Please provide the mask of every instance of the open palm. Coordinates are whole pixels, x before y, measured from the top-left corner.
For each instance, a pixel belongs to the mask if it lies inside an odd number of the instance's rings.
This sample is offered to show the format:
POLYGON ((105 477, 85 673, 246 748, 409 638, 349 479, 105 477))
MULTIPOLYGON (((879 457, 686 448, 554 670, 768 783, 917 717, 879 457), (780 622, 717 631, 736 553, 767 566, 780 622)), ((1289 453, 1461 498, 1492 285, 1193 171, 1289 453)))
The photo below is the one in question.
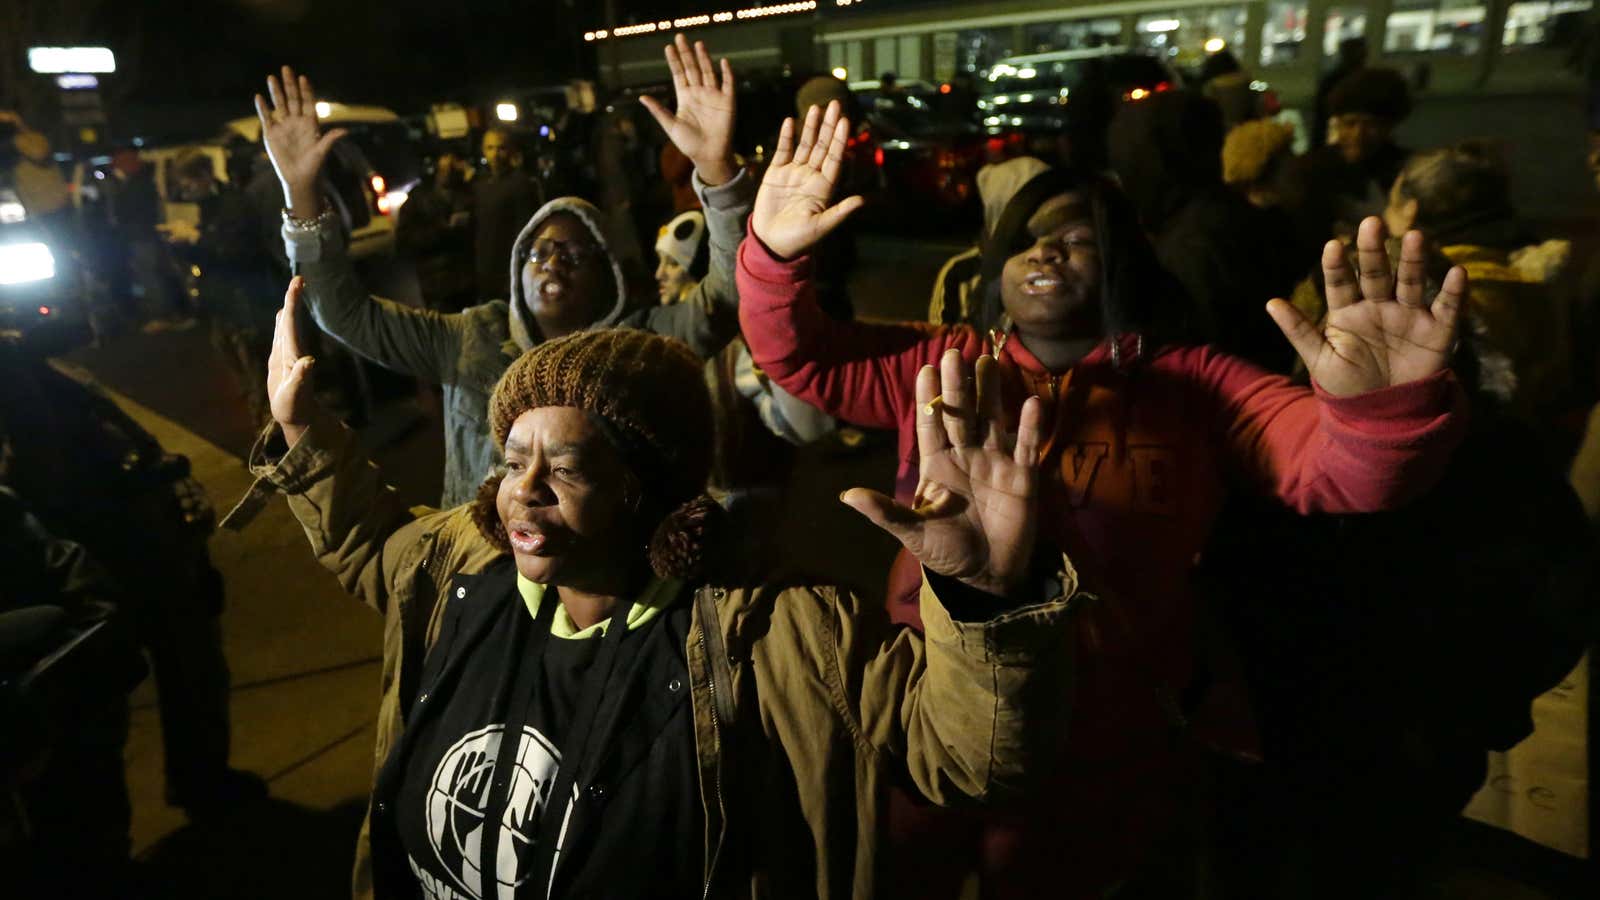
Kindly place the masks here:
POLYGON ((308 377, 315 360, 311 357, 302 355, 297 325, 304 280, 297 275, 290 282, 282 306, 276 315, 273 342, 268 362, 267 379, 267 393, 273 418, 282 428, 289 446, 293 446, 304 431, 322 412, 308 377))
POLYGON ((1027 576, 1033 555, 1037 525, 1038 458, 1042 435, 1042 401, 1031 397, 1023 407, 1014 444, 1006 429, 995 360, 987 355, 977 360, 975 380, 957 349, 947 350, 937 370, 929 365, 919 373, 916 386, 920 480, 913 506, 905 506, 878 492, 858 487, 845 493, 843 500, 896 538, 930 571, 957 579, 978 590, 1001 596, 1011 594, 1027 576))
POLYGON ((1269 303, 1269 312, 1295 348, 1315 382, 1330 395, 1344 397, 1419 380, 1447 368, 1455 345, 1467 288, 1467 275, 1461 267, 1452 267, 1431 304, 1425 297, 1425 262, 1422 233, 1409 231, 1402 241, 1398 274, 1391 274, 1382 220, 1372 216, 1361 223, 1357 238, 1358 276, 1352 271, 1342 246, 1336 241, 1325 246, 1322 261, 1329 314, 1321 327, 1312 324, 1281 298, 1269 303))
POLYGON ((288 204, 294 208, 296 196, 312 191, 321 168, 334 143, 347 134, 346 129, 333 129, 323 135, 316 111, 316 96, 308 77, 296 75, 290 67, 283 66, 281 82, 276 74, 267 76, 271 107, 260 94, 254 95, 255 106, 261 123, 263 143, 282 184, 288 204))
POLYGON ((641 96, 640 101, 657 121, 680 152, 693 161, 703 180, 709 184, 720 184, 733 177, 732 143, 736 105, 736 84, 731 67, 726 59, 721 60, 721 79, 703 42, 696 42, 692 51, 685 36, 681 34, 663 50, 672 75, 676 100, 676 112, 669 111, 657 100, 647 95, 641 96))
POLYGON ((792 259, 805 253, 862 205, 862 198, 854 195, 830 207, 830 200, 841 171, 850 128, 849 120, 842 117, 837 100, 829 104, 825 114, 815 105, 809 110, 797 145, 794 139, 794 120, 784 120, 773 157, 758 191, 752 215, 752 229, 757 238, 779 258, 792 259))

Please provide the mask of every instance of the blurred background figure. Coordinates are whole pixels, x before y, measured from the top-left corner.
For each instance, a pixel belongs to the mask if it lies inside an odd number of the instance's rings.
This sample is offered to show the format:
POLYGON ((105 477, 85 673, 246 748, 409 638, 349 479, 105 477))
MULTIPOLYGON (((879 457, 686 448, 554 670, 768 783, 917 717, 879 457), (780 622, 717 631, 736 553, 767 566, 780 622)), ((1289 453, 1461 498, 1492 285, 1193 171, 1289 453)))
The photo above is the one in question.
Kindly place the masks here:
POLYGON ((158 229, 164 218, 161 197, 152 171, 130 146, 113 151, 110 177, 106 181, 108 223, 110 228, 111 289, 113 302, 149 330, 191 326, 194 322, 179 299, 170 257, 158 229))
POLYGON ((476 284, 474 268, 473 235, 473 190, 467 182, 468 164, 461 154, 447 149, 439 152, 433 160, 431 170, 411 192, 398 214, 396 241, 398 252, 414 264, 423 301, 429 308, 447 312, 459 311, 474 302, 476 284))
POLYGON ((1203 95, 1217 103, 1222 113, 1225 128, 1230 129, 1244 122, 1258 118, 1268 113, 1264 106, 1264 95, 1251 87, 1252 75, 1245 70, 1231 50, 1224 48, 1208 55, 1200 67, 1197 79, 1197 87, 1203 95))
POLYGON ((1558 411, 1572 376, 1571 326, 1562 293, 1554 288, 1569 264, 1572 244, 1565 238, 1543 239, 1529 222, 1517 215, 1511 201, 1511 176, 1501 146, 1486 140, 1470 140, 1413 155, 1394 183, 1383 218, 1393 234, 1422 228, 1447 263, 1465 267, 1469 276, 1469 305, 1476 339, 1510 368, 1506 371, 1481 373, 1504 403, 1525 422, 1543 429, 1558 411))
MULTIPOLYGON (((779 552, 770 539, 779 527, 786 505, 786 490, 795 460, 795 448, 816 442, 835 433, 836 420, 779 388, 756 367, 741 336, 706 361, 705 374, 713 405, 715 436, 711 482, 713 495, 739 525, 729 533, 741 535, 739 555, 749 564, 772 563, 779 552)), ((655 246, 658 259, 656 276, 661 304, 704 302, 694 295, 710 268, 709 242, 704 213, 690 210, 661 227, 655 246)))
POLYGON ((1270 298, 1287 296, 1311 266, 1307 258, 1279 222, 1226 187, 1222 172, 1223 122, 1220 108, 1212 100, 1188 91, 1170 91, 1121 108, 1112 122, 1107 142, 1110 161, 1153 244, 1159 264, 1174 278, 1176 291, 1164 302, 1187 321, 1188 336, 1252 361, 1272 371, 1287 372, 1295 354, 1264 309, 1270 298))
POLYGON ((266 365, 275 311, 272 288, 282 280, 270 249, 263 243, 261 222, 268 214, 257 208, 250 195, 235 182, 221 182, 216 176, 211 158, 199 149, 180 153, 171 166, 178 196, 199 206, 199 226, 173 222, 161 227, 178 254, 200 268, 199 287, 202 305, 210 320, 214 342, 230 366, 253 419, 260 422, 269 412, 259 373, 266 365))
POLYGON ((0 138, 10 145, 2 157, 10 169, 11 183, 20 201, 35 221, 65 237, 71 232, 72 203, 69 186, 52 157, 50 140, 43 134, 32 128, 15 112, 0 109, 0 138))
POLYGON ((1328 142, 1329 127, 1328 120, 1332 113, 1329 104, 1329 97, 1334 88, 1347 76, 1364 67, 1368 56, 1368 46, 1364 37, 1346 38, 1338 44, 1338 53, 1334 66, 1319 79, 1314 97, 1310 126, 1310 146, 1314 149, 1322 146, 1328 142))
POLYGON ((1410 88, 1403 74, 1388 68, 1362 68, 1339 81, 1328 97, 1329 143, 1312 148, 1296 167, 1294 200, 1304 233, 1332 237, 1353 235, 1356 223, 1368 215, 1380 215, 1387 203, 1388 193, 1410 152, 1395 142, 1394 130, 1411 112, 1410 88))
POLYGON ((1294 128, 1289 125, 1267 120, 1254 120, 1234 126, 1226 136, 1222 149, 1223 181, 1256 207, 1262 209, 1276 209, 1281 208, 1284 176, 1294 157, 1293 148, 1294 128))
POLYGON ((471 180, 474 265, 477 299, 482 302, 505 298, 509 289, 506 261, 522 227, 545 201, 539 185, 526 173, 515 166, 515 137, 507 129, 491 128, 483 136, 481 149, 484 165, 471 180))

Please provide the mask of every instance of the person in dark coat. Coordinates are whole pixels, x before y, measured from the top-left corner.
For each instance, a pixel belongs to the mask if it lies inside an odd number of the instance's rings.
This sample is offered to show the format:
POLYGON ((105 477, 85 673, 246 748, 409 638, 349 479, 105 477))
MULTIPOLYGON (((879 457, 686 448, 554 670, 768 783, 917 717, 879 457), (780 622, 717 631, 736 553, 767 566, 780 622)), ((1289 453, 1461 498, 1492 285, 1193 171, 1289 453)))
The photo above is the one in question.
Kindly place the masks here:
POLYGON ((1314 102, 1311 126, 1311 147, 1316 148, 1327 144, 1329 107, 1328 102, 1329 95, 1342 79, 1367 65, 1368 47, 1364 37, 1353 37, 1339 42, 1336 65, 1319 79, 1314 102))
POLYGON ((1314 148, 1301 158, 1295 174, 1292 203, 1307 232, 1326 238, 1349 236, 1364 217, 1383 213, 1390 190, 1410 152, 1395 141, 1394 131, 1409 114, 1412 106, 1409 86, 1403 74, 1388 68, 1363 68, 1341 80, 1328 96, 1330 143, 1314 148))
POLYGON ((396 238, 400 254, 412 260, 416 268, 423 301, 429 308, 447 312, 461 311, 474 299, 472 212, 472 192, 466 182, 467 163, 458 153, 446 150, 438 154, 434 162, 432 177, 418 184, 399 211, 396 238))
POLYGON ((1263 309, 1270 299, 1289 296, 1297 282, 1316 264, 1316 249, 1301 246, 1267 211, 1255 207, 1227 187, 1222 180, 1223 119, 1217 103, 1193 93, 1178 91, 1156 94, 1140 103, 1124 105, 1113 121, 1108 137, 1109 158, 1153 243, 1161 266, 1180 284, 1189 302, 1186 317, 1190 337, 1213 344, 1273 371, 1287 372, 1295 356, 1263 309))
POLYGON ((522 227, 545 201, 537 182, 515 165, 514 157, 516 150, 513 136, 505 129, 491 128, 484 136, 481 149, 488 168, 478 172, 471 182, 473 203, 475 271, 478 300, 483 302, 503 297, 507 276, 506 261, 522 227))
POLYGON ((271 340, 273 286, 281 277, 274 255, 262 242, 262 219, 259 195, 216 177, 213 160, 204 151, 192 150, 182 154, 172 163, 179 196, 200 206, 198 226, 170 222, 163 229, 182 255, 200 268, 201 302, 211 321, 213 342, 226 360, 254 418, 261 422, 267 414, 267 401, 258 377, 266 362, 271 340))

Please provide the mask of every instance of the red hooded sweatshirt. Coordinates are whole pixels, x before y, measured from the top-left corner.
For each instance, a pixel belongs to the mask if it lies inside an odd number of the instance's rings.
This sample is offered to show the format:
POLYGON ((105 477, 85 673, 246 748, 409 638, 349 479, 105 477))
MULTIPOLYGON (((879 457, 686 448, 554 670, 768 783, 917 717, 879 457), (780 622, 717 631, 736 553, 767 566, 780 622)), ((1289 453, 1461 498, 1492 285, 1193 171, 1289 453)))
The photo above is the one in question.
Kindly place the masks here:
MULTIPOLYGON (((1174 703, 1192 675, 1194 612, 1189 573, 1229 489, 1243 487, 1266 491, 1300 512, 1355 513, 1390 509, 1430 487, 1465 431, 1464 393, 1450 372, 1353 397, 1334 398, 1207 347, 1147 348, 1136 362, 1137 346, 1126 342, 1119 367, 1104 343, 1066 373, 1052 374, 1014 337, 1000 336, 997 355, 1008 412, 1015 418, 1029 393, 1048 399, 1040 537, 1071 556, 1089 590, 1103 599, 1075 619, 1076 677, 1072 735, 1058 781, 1062 790, 1083 779, 1103 786, 1138 774, 1171 743, 1174 703)), ((969 362, 994 346, 972 328, 832 321, 813 301, 808 259, 781 262, 752 236, 741 245, 737 274, 742 329, 755 363, 789 393, 860 427, 899 430, 896 497, 907 502, 918 482, 913 385, 918 371, 954 346, 969 362)), ((897 561, 888 599, 893 618, 919 627, 917 567, 897 561)))

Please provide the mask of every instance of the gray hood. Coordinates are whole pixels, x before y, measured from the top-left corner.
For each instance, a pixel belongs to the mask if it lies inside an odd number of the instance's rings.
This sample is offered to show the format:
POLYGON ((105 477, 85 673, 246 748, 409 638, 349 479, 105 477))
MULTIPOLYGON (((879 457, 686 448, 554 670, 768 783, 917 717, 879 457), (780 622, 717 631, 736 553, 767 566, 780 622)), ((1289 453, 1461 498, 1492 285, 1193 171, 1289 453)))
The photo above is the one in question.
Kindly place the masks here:
POLYGON ((605 254, 614 278, 616 293, 615 301, 610 311, 591 324, 591 329, 612 327, 621 320, 628 303, 627 282, 620 262, 617 258, 605 226, 605 216, 596 206, 580 198, 568 196, 551 200, 538 210, 520 232, 513 246, 510 263, 510 336, 523 352, 542 340, 522 292, 520 273, 521 261, 525 259, 530 245, 546 220, 554 214, 565 213, 575 216, 587 227, 596 242, 605 254))

